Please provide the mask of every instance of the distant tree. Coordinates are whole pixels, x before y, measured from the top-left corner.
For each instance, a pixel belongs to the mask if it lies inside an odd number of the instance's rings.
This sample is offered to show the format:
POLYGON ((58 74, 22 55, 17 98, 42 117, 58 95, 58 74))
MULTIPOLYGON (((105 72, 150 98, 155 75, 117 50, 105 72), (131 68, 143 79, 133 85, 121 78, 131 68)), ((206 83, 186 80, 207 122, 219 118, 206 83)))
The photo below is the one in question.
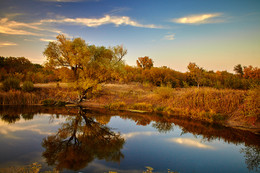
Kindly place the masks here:
POLYGON ((260 80, 260 68, 256 67, 254 67, 250 65, 251 66, 246 67, 248 66, 244 66, 244 73, 243 77, 247 79, 251 79, 260 80))
POLYGON ((143 57, 139 57, 137 61, 135 62, 137 62, 137 66, 143 69, 151 69, 149 68, 153 67, 153 60, 147 56, 143 57))
POLYGON ((243 70, 243 66, 242 68, 241 64, 239 64, 235 66, 234 69, 234 70, 236 73, 237 74, 242 77, 244 75, 243 70))
POLYGON ((202 83, 204 79, 204 70, 205 69, 201 68, 194 63, 189 63, 189 65, 187 67, 189 71, 189 73, 194 80, 196 81, 198 88, 199 88, 202 83))

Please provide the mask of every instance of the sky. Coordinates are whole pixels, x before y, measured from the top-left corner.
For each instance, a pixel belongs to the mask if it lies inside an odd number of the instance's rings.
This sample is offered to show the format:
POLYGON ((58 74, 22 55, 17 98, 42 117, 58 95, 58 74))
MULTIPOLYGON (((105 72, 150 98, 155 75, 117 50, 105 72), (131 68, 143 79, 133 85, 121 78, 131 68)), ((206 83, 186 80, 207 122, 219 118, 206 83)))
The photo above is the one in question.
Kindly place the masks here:
POLYGON ((175 70, 183 72, 187 71, 187 66, 190 62, 194 62, 199 66, 207 70, 221 71, 225 70, 232 72, 235 65, 240 64, 243 66, 251 65, 255 67, 260 67, 260 0, 0 0, 0 56, 26 57, 34 63, 42 64, 47 60, 42 53, 50 41, 55 41, 57 35, 62 34, 71 39, 79 37, 83 39, 90 45, 94 44, 98 46, 111 46, 122 45, 129 51, 124 59, 127 65, 135 66, 138 57, 148 56, 153 59, 155 67, 167 66, 175 70))

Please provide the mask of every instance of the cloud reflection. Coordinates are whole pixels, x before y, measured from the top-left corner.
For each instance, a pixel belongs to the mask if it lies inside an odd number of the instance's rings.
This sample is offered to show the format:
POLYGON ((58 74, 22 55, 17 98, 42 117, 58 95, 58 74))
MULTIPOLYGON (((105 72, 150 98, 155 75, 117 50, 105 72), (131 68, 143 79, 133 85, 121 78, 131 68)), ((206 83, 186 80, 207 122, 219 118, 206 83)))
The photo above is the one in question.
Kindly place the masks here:
POLYGON ((203 144, 197 140, 188 138, 170 138, 172 139, 168 139, 168 141, 183 145, 185 146, 198 148, 205 149, 214 149, 214 147, 204 144, 203 144))
POLYGON ((138 136, 150 136, 160 134, 158 132, 148 131, 144 132, 134 132, 123 134, 121 136, 126 139, 134 138, 138 136))
POLYGON ((54 134, 49 130, 50 128, 51 127, 56 126, 61 122, 59 121, 63 121, 62 119, 60 120, 54 120, 56 121, 50 124, 49 123, 45 125, 40 121, 33 124, 30 122, 29 122, 22 119, 20 120, 14 124, 10 124, 0 120, 0 134, 6 138, 17 139, 22 139, 22 137, 18 136, 16 136, 17 132, 26 131, 28 131, 36 133, 40 135, 44 135, 45 136, 54 134))

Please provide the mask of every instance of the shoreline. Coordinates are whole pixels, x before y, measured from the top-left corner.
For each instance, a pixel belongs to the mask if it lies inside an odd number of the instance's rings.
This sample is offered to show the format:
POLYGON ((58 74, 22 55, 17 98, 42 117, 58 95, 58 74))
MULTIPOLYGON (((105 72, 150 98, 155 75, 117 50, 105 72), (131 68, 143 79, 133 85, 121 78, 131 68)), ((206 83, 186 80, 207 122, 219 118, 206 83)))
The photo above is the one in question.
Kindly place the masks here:
POLYGON ((0 92, 0 105, 36 105, 41 106, 46 103, 52 106, 78 106, 94 108, 105 108, 108 110, 116 110, 141 113, 157 113, 169 118, 173 116, 180 117, 212 123, 217 123, 229 127, 251 131, 256 134, 260 134, 259 100, 259 88, 252 90, 226 90, 228 89, 219 90, 211 88, 174 88, 162 87, 146 86, 139 83, 123 84, 113 84, 109 83, 102 85, 102 89, 93 97, 78 104, 73 104, 77 99, 77 92, 70 88, 65 86, 61 87, 49 87, 38 85, 35 91, 29 93, 27 92, 18 91, 0 92))

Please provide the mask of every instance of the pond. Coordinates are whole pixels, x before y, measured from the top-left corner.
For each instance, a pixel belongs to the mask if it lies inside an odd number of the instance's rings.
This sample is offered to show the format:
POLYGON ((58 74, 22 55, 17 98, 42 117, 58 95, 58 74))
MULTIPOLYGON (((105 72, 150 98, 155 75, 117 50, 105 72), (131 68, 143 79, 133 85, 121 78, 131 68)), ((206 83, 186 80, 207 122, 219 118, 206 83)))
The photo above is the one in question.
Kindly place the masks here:
POLYGON ((165 117, 160 115, 133 113, 129 112, 115 112, 102 109, 72 108, 67 107, 63 108, 35 107, 16 107, 6 106, 0 108, 0 172, 14 166, 18 167, 31 164, 36 162, 42 165, 42 171, 52 170, 54 167, 62 172, 107 172, 111 171, 124 173, 129 172, 142 172, 146 170, 146 166, 152 167, 155 172, 166 172, 169 170, 183 173, 190 172, 223 172, 258 172, 260 160, 260 136, 249 132, 230 128, 214 124, 203 123, 185 119, 169 117, 165 117))

